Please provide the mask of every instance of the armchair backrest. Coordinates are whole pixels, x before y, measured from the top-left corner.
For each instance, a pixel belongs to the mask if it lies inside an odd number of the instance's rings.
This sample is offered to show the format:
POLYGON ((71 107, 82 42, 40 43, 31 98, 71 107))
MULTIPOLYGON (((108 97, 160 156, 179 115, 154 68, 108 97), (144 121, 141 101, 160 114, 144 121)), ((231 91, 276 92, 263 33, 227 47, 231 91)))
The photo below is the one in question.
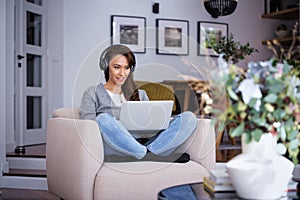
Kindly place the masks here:
POLYGON ((54 110, 53 114, 53 118, 61 117, 63 118, 80 119, 79 108, 80 107, 75 107, 71 108, 61 108, 54 110))
POLYGON ((139 89, 145 90, 150 101, 151 100, 171 100, 174 102, 173 109, 172 109, 175 113, 176 109, 176 99, 174 91, 172 87, 161 83, 150 82, 136 81, 135 82, 135 83, 139 89))

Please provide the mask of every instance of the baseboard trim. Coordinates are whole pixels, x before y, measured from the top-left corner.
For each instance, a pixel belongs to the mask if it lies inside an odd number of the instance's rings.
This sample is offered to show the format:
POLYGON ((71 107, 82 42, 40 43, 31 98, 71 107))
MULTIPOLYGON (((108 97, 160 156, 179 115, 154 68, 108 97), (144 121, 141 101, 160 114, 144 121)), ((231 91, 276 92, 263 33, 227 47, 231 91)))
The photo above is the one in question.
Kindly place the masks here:
POLYGON ((18 169, 24 169, 41 170, 46 170, 46 159, 44 158, 37 158, 19 157, 7 157, 6 159, 9 164, 9 168, 18 169))
POLYGON ((6 152, 13 152, 15 150, 16 146, 16 142, 12 142, 14 143, 10 143, 6 144, 6 152))
POLYGON ((3 185, 1 185, 5 188, 23 189, 40 190, 48 190, 47 179, 47 178, 26 177, 11 176, 3 176, 3 185))

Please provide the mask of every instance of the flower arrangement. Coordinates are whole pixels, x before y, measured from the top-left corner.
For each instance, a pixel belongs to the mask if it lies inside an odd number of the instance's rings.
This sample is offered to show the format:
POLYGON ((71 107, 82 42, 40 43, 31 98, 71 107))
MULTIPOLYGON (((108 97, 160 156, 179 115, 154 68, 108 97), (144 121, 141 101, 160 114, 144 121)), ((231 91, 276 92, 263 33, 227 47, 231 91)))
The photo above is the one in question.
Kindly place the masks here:
POLYGON ((246 132, 246 144, 252 140, 259 141, 261 136, 266 133, 271 133, 278 138, 278 146, 282 154, 288 153, 289 157, 296 163, 298 162, 297 157, 299 151, 298 147, 300 143, 300 128, 298 124, 297 114, 300 110, 299 104, 300 96, 298 90, 300 83, 300 79, 290 73, 292 68, 285 60, 282 64, 273 59, 263 62, 249 62, 246 70, 242 69, 235 65, 229 65, 227 69, 222 76, 227 97, 227 106, 224 113, 220 114, 219 118, 225 121, 222 128, 226 127, 230 127, 229 133, 231 137, 239 137, 246 132))
MULTIPOLYGON (((268 44, 268 48, 272 50, 274 54, 273 58, 262 62, 249 62, 247 68, 241 68, 234 64, 228 64, 221 54, 218 60, 218 64, 221 71, 221 80, 223 84, 227 101, 225 110, 215 109, 211 110, 213 114, 218 114, 217 121, 225 123, 219 123, 219 130, 228 129, 230 137, 240 137, 243 133, 247 143, 253 140, 258 142, 263 134, 270 133, 277 138, 277 150, 282 154, 288 155, 294 163, 298 163, 298 157, 300 142, 300 90, 299 61, 293 59, 295 40, 287 51, 284 49, 276 39, 273 44, 268 44)), ((219 88, 220 83, 215 84, 215 88, 219 88)), ((221 90, 216 89, 217 92, 221 90)))

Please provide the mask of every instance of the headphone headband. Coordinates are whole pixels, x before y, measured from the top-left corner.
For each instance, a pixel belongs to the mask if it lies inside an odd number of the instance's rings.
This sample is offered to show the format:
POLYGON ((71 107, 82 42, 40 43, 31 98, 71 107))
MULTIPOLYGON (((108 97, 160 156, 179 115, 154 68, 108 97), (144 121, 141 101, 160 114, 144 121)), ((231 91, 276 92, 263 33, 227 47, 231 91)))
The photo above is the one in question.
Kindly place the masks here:
MULTIPOLYGON (((118 55, 119 54, 124 55, 128 53, 130 53, 133 60, 132 66, 129 67, 131 67, 131 71, 132 73, 135 69, 136 64, 135 57, 132 51, 127 47, 126 46, 117 44, 118 45, 112 45, 105 49, 100 56, 99 65, 100 69, 106 71, 104 70, 108 69, 110 60, 114 55, 118 55)), ((131 64, 130 62, 129 64, 131 64)))

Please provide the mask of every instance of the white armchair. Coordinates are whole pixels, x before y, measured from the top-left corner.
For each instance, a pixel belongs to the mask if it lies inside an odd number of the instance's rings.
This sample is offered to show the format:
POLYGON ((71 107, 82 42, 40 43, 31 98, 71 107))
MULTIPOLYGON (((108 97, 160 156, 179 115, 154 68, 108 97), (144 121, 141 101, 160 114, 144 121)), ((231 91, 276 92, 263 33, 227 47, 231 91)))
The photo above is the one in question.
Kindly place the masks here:
POLYGON ((48 122, 47 133, 46 156, 47 175, 49 192, 63 199, 95 200, 112 199, 135 199, 152 200, 157 199, 158 193, 163 189, 178 185, 202 182, 203 177, 208 175, 208 170, 215 167, 215 134, 214 129, 209 119, 198 119, 198 125, 193 135, 183 144, 176 151, 181 153, 185 152, 189 154, 191 159, 186 163, 157 162, 151 161, 127 162, 122 163, 104 162, 103 144, 97 123, 91 120, 83 120, 79 119, 79 108, 62 108, 54 111, 53 116, 48 122))

